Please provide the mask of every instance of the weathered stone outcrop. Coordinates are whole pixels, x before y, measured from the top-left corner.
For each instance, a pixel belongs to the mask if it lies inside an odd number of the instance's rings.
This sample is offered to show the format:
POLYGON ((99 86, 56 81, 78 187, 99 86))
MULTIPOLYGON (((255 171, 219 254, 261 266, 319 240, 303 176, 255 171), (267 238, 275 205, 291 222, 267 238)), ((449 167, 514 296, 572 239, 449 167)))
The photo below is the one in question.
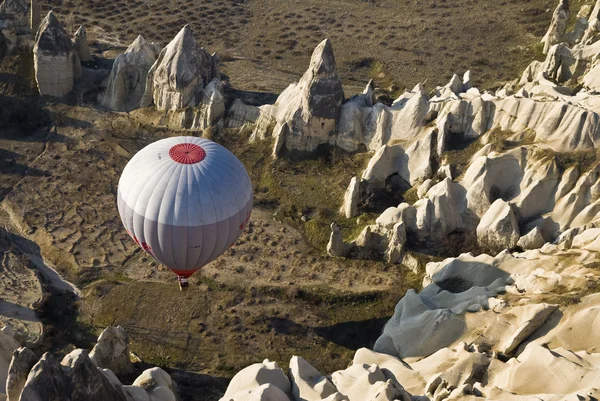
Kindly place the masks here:
POLYGON ((84 26, 80 26, 74 35, 73 41, 75 50, 81 62, 86 62, 92 59, 89 48, 87 38, 87 34, 86 30, 84 26))
POLYGON ((202 91, 214 78, 220 78, 218 56, 207 53, 195 40, 190 27, 186 25, 160 53, 156 61, 147 74, 147 80, 144 95, 141 102, 142 108, 154 104, 158 110, 173 110, 198 106, 202 100, 202 91))
POLYGON ((340 110, 344 96, 342 85, 337 73, 335 59, 331 42, 327 38, 317 46, 313 52, 309 67, 298 83, 292 84, 279 96, 275 105, 276 109, 276 125, 272 134, 276 139, 274 150, 274 155, 278 155, 282 149, 309 152, 316 150, 319 145, 330 143, 337 131, 340 115, 340 110))
POLYGON ((98 367, 109 369, 118 375, 126 375, 132 373, 132 365, 129 353, 129 339, 125 330, 120 326, 110 326, 103 331, 98 338, 97 343, 89 354, 91 361, 98 367))
POLYGON ((50 11, 41 24, 37 34, 33 52, 34 56, 35 76, 38 88, 41 95, 46 95, 58 97, 64 96, 73 89, 75 80, 81 75, 81 68, 79 59, 69 36, 60 24, 55 15, 50 11))
POLYGON ((76 350, 66 356, 60 364, 48 353, 44 354, 37 364, 31 369, 21 395, 21 400, 74 401, 104 401, 108 400, 123 401, 127 400, 123 391, 115 388, 104 374, 93 365, 85 351, 81 350, 76 350))
POLYGON ((515 247, 520 237, 517 217, 511 205, 501 199, 497 199, 482 217, 477 229, 477 233, 478 243, 483 247, 498 252, 504 249, 510 249, 515 247))
MULTIPOLYGON (((93 361, 85 350, 77 349, 66 355, 60 363, 49 353, 44 354, 40 360, 28 348, 20 348, 14 352, 8 371, 7 392, 7 400, 38 401, 177 401, 178 386, 166 372, 159 368, 146 369, 130 386, 123 386, 113 371, 102 366, 95 366, 99 362, 111 364, 122 374, 132 374, 131 365, 124 366, 122 358, 129 349, 123 349, 123 342, 127 337, 121 327, 109 327, 101 335, 92 355, 93 361)), ((0 333, 0 344, 4 347, 7 343, 0 333)))
POLYGON ((38 362, 38 358, 30 349, 22 347, 14 351, 8 370, 8 376, 6 382, 6 401, 19 401, 23 388, 27 380, 28 375, 34 365, 38 362))
POLYGON ((147 43, 143 36, 139 35, 131 45, 127 49, 125 53, 118 56, 115 60, 112 68, 107 87, 102 97, 101 102, 104 106, 117 111, 130 111, 140 107, 146 86, 148 72, 156 60, 156 55, 151 45, 147 43))
POLYGON ((555 8, 550 26, 547 32, 541 41, 543 45, 543 50, 544 54, 547 54, 550 47, 559 42, 566 31, 566 25, 569 14, 569 7, 568 0, 560 0, 556 8, 555 8))
POLYGON ((247 367, 236 374, 232 379, 224 395, 219 401, 231 401, 229 400, 240 401, 250 399, 251 393, 255 400, 260 400, 264 399, 269 400, 283 401, 288 400, 291 395, 292 388, 289 380, 285 373, 281 370, 277 363, 265 360, 261 363, 257 363, 247 367), (260 392, 272 393, 272 398, 259 398, 257 394, 252 393, 261 388, 260 392), (276 388, 263 388, 266 384, 276 388))

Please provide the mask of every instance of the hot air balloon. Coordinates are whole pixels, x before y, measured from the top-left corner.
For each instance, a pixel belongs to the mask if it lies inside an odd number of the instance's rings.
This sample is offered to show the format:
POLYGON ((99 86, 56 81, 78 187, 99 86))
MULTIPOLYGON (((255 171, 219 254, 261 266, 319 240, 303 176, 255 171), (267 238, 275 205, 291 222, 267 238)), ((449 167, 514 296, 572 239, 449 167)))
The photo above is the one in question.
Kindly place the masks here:
POLYGON ((128 233, 141 248, 176 274, 181 287, 187 286, 187 278, 202 267, 217 258, 236 242, 247 224, 251 215, 253 196, 251 181, 244 166, 232 153, 222 146, 209 140, 195 137, 184 136, 163 139, 146 146, 129 161, 120 178, 118 186, 117 205, 124 226, 128 233))

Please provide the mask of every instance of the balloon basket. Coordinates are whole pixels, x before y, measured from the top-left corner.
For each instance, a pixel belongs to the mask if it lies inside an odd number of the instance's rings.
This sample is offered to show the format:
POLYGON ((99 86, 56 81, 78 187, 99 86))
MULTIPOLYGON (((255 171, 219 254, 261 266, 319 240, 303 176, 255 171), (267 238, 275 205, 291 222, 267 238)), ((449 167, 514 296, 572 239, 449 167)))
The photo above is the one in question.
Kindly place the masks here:
POLYGON ((188 278, 183 276, 178 276, 177 280, 178 280, 179 287, 180 291, 183 291, 189 287, 189 285, 188 278))

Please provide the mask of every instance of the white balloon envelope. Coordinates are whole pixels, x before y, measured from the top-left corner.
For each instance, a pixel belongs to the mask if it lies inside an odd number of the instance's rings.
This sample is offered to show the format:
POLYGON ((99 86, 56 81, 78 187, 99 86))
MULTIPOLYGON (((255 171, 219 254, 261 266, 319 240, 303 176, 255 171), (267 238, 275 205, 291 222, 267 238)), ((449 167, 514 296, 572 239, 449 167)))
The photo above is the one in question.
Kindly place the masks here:
POLYGON ((129 234, 140 247, 179 276, 187 277, 222 254, 238 240, 251 215, 253 196, 251 181, 244 166, 232 153, 222 146, 207 139, 186 136, 162 139, 147 146, 137 153, 127 164, 120 178, 118 186, 117 203, 122 222, 129 234))

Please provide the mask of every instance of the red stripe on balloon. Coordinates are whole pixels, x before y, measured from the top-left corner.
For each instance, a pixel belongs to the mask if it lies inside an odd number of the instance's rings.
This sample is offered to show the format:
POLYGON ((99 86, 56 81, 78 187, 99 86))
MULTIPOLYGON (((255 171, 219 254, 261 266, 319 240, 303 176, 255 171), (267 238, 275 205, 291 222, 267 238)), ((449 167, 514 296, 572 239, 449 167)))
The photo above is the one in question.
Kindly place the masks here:
POLYGON ((170 148, 169 152, 169 156, 176 162, 183 164, 193 164, 197 163, 201 161, 205 158, 206 154, 203 148, 198 145, 190 143, 181 143, 170 148))
POLYGON ((182 270, 170 269, 172 272, 179 276, 188 278, 197 271, 200 269, 190 270, 182 270))

